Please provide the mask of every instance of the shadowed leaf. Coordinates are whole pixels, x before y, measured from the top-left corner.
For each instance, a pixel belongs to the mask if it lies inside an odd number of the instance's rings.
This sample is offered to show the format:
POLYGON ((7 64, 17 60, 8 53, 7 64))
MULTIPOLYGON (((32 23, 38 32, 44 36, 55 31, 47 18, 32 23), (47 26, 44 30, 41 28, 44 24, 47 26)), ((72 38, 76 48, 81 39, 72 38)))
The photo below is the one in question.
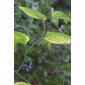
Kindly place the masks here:
POLYGON ((58 20, 60 19, 64 20, 65 23, 70 22, 71 22, 71 20, 70 16, 64 13, 64 12, 59 11, 55 11, 51 13, 52 18, 57 21, 55 23, 57 27, 58 25, 58 20))

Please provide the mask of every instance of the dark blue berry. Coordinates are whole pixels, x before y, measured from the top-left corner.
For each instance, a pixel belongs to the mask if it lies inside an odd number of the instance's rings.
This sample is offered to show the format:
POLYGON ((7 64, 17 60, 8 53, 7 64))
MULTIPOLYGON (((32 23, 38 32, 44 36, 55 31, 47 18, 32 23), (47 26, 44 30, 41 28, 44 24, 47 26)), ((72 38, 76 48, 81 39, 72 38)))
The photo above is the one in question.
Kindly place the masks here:
POLYGON ((30 61, 29 66, 32 66, 32 62, 31 63, 30 61))
POLYGON ((29 68, 28 67, 26 71, 28 72, 31 72, 31 69, 29 68))
POLYGON ((28 65, 26 64, 22 65, 26 67, 28 65))
POLYGON ((28 64, 24 64, 22 68, 24 70, 27 72, 31 72, 32 68, 32 62, 29 62, 29 66, 28 64))
POLYGON ((23 70, 25 70, 25 67, 22 67, 23 70))
POLYGON ((32 69, 32 66, 29 66, 30 69, 32 69))
POLYGON ((26 69, 27 65, 28 64, 24 64, 22 68, 24 71, 26 69))

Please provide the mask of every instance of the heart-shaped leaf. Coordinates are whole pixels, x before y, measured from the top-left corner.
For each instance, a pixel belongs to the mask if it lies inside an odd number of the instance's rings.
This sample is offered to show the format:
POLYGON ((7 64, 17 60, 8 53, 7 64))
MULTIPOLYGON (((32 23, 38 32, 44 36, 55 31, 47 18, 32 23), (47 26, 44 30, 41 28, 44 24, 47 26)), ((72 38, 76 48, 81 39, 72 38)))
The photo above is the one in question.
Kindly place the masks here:
POLYGON ((21 44, 26 45, 26 44, 29 40, 30 38, 25 34, 20 32, 14 31, 14 44, 20 43, 21 44))
POLYGON ((23 82, 17 82, 13 85, 31 85, 31 84, 23 82))
POLYGON ((55 11, 51 13, 52 18, 57 21, 55 22, 56 26, 58 26, 58 20, 60 19, 64 20, 65 23, 70 22, 71 22, 71 17, 63 12, 59 11, 55 11))
POLYGON ((47 19, 44 14, 41 13, 32 9, 26 7, 18 6, 19 8, 20 9, 25 13, 30 16, 34 18, 39 19, 45 21, 47 19))
POLYGON ((62 33, 56 32, 47 32, 47 33, 44 39, 49 42, 55 44, 70 44, 71 40, 71 37, 68 35, 62 33))

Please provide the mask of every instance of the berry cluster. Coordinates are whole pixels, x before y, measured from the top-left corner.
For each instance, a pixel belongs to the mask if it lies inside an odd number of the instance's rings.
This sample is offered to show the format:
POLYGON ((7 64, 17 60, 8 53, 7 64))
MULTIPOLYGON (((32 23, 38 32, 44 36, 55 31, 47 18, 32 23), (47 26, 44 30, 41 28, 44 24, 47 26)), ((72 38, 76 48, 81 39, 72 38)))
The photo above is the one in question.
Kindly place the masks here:
POLYGON ((32 62, 30 62, 28 66, 28 64, 24 64, 22 68, 23 70, 27 72, 31 72, 32 68, 32 62))

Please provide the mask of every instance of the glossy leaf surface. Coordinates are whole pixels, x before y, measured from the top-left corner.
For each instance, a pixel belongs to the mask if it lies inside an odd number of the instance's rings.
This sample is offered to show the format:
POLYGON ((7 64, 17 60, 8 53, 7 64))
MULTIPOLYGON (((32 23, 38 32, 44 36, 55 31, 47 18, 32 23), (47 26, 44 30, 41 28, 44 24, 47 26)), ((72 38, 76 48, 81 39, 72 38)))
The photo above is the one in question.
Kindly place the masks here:
POLYGON ((68 35, 62 33, 56 32, 47 32, 47 33, 44 39, 49 42, 55 44, 69 44, 71 41, 71 37, 68 35))
POLYGON ((14 44, 20 43, 21 44, 26 45, 26 44, 29 40, 30 38, 25 34, 20 32, 14 31, 14 44))
POLYGON ((17 82, 13 85, 31 85, 31 84, 23 82, 17 82))
POLYGON ((19 8, 20 9, 25 13, 30 16, 36 19, 39 19, 45 21, 47 19, 44 14, 41 13, 32 9, 26 7, 18 6, 19 8))

